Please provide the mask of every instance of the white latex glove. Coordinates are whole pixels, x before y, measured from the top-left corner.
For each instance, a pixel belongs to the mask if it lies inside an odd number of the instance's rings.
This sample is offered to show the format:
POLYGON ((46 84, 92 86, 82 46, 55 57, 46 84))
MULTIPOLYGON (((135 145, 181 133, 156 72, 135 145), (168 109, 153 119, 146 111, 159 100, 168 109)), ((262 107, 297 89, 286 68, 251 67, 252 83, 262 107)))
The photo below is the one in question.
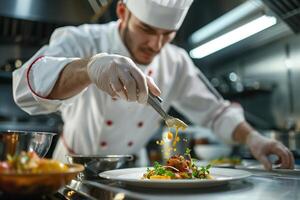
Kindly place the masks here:
POLYGON ((293 169, 294 167, 294 158, 292 154, 287 147, 286 147, 281 143, 275 140, 267 138, 254 131, 247 136, 247 138, 246 143, 250 149, 254 157, 263 164, 266 170, 271 170, 272 168, 272 164, 268 158, 268 155, 274 154, 278 156, 280 160, 279 160, 281 164, 281 168, 293 169))
POLYGON ((98 88, 104 91, 113 97, 118 96, 126 100, 131 101, 137 101, 140 103, 146 103, 148 96, 148 89, 155 95, 160 95, 160 90, 156 85, 151 78, 143 74, 143 73, 130 58, 118 55, 112 54, 101 53, 95 55, 91 57, 89 62, 87 66, 87 71, 92 83, 96 84, 98 88))

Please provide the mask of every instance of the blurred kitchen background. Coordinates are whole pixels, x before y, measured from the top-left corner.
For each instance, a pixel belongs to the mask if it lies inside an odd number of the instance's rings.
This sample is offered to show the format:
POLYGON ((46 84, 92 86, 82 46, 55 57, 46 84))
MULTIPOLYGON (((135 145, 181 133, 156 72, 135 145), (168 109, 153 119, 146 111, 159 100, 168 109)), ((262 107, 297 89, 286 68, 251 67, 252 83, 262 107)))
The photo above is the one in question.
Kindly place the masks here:
MULTIPOLYGON (((174 43, 186 49, 195 63, 202 71, 213 86, 211 90, 234 102, 240 103, 244 107, 247 120, 264 135, 277 139, 282 142, 291 149, 298 160, 300 151, 300 102, 298 98, 300 94, 300 44, 300 0, 195 0, 184 22, 175 39, 174 43)), ((12 71, 21 66, 23 62, 30 58, 42 45, 47 44, 50 36, 55 28, 67 25, 78 25, 84 23, 105 23, 116 19, 115 9, 117 0, 54 0, 50 1, 34 0, 0 0, 0 130, 34 130, 60 133, 63 125, 59 113, 39 116, 30 116, 18 108, 12 98, 12 71)), ((209 130, 191 125, 187 131, 180 134, 187 139, 185 146, 189 146, 200 159, 210 159, 219 157, 221 152, 226 156, 235 155, 251 159, 251 155, 247 149, 241 147, 229 148, 219 143, 209 130), (207 152, 202 155, 196 152, 199 146, 206 147, 211 146, 216 147, 217 151, 207 152)), ((147 147, 151 160, 161 159, 163 156, 155 141, 160 138, 165 129, 162 127, 147 147)), ((173 108, 170 112, 174 115, 183 117, 173 108)))

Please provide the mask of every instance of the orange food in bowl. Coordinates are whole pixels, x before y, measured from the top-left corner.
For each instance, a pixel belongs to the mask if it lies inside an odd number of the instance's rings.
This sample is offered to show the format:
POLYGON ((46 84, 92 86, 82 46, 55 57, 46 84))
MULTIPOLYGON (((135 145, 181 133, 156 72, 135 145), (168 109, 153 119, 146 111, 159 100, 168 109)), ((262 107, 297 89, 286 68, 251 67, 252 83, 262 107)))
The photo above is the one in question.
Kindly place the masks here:
POLYGON ((0 190, 5 193, 21 195, 48 194, 57 191, 61 187, 67 184, 76 177, 78 173, 82 172, 85 168, 81 165, 77 164, 64 164, 58 161, 50 159, 42 159, 34 154, 27 152, 22 152, 19 156, 9 157, 7 161, 0 163, 0 190))

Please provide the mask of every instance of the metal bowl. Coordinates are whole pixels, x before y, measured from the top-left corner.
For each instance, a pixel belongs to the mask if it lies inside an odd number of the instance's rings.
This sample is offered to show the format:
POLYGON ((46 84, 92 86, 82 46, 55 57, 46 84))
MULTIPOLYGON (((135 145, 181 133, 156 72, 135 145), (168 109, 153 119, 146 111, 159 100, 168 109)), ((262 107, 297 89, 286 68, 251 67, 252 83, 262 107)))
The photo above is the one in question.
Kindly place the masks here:
POLYGON ((117 169, 123 166, 126 162, 134 160, 132 155, 108 155, 104 156, 90 155, 78 155, 68 154, 67 157, 68 162, 73 163, 81 164, 84 165, 85 169, 83 173, 81 175, 80 179, 90 179, 99 178, 98 174, 101 172, 109 170, 117 169))
POLYGON ((0 132, 0 160, 6 160, 8 154, 13 155, 18 154, 22 151, 34 151, 41 157, 45 156, 49 149, 54 135, 56 135, 55 133, 43 132, 20 131, 6 131, 4 132, 0 132))

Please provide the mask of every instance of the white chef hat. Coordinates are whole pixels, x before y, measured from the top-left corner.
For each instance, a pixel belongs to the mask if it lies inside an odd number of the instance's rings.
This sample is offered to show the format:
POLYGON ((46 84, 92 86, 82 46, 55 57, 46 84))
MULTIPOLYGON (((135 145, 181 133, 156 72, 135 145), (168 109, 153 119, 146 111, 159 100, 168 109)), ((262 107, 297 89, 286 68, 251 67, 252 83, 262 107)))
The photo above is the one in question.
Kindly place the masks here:
POLYGON ((159 28, 170 30, 178 30, 182 23, 193 0, 123 0, 129 10, 140 20, 145 23, 152 26, 159 28))

